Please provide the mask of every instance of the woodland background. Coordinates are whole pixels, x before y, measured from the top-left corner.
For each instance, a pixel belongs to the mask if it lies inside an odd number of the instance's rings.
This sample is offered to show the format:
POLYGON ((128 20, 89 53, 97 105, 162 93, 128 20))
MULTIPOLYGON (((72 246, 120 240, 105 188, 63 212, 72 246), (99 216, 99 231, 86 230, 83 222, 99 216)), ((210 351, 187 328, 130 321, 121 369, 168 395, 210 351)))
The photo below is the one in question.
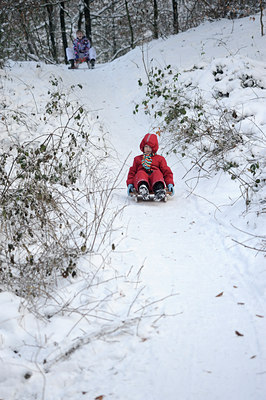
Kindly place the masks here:
MULTIPOLYGON (((7 59, 20 60, 41 60, 51 64, 66 62, 65 48, 71 45, 77 29, 83 29, 96 48, 99 62, 107 62, 125 54, 136 46, 153 39, 164 38, 197 26, 204 20, 213 20, 221 18, 239 18, 260 12, 262 17, 263 10, 265 5, 263 0, 111 0, 67 0, 63 1, 51 0, 0 0, 0 67, 7 59)), ((262 21, 261 17, 261 33, 264 34, 262 21)))

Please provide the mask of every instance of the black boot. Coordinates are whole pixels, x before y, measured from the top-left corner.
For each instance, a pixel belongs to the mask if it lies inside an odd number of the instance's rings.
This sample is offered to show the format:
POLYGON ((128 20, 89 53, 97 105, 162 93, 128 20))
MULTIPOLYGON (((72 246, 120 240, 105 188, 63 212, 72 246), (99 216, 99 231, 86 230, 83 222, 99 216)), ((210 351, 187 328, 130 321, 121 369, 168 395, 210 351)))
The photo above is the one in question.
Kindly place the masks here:
POLYGON ((154 193, 154 201, 160 201, 165 199, 166 193, 164 186, 165 185, 161 182, 156 182, 154 185, 153 189, 154 193))
POLYGON ((91 69, 94 69, 95 65, 95 59, 91 59, 90 61, 91 69))
POLYGON ((71 66, 67 68, 70 69, 75 69, 74 59, 70 59, 72 60, 69 60, 71 65, 69 65, 71 66))

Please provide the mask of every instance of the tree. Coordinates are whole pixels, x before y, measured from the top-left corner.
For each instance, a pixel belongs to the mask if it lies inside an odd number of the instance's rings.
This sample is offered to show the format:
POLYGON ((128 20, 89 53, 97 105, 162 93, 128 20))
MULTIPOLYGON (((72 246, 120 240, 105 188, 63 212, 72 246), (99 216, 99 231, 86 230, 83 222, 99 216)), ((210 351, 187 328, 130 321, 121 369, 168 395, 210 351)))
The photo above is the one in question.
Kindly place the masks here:
POLYGON ((64 55, 65 63, 67 63, 66 49, 68 45, 67 40, 65 22, 65 1, 60 1, 60 21, 62 40, 64 52, 64 55))
POLYGON ((178 34, 179 32, 178 15, 178 13, 177 0, 172 0, 173 10, 173 22, 174 34, 178 34))
POLYGON ((130 47, 133 49, 135 47, 134 40, 134 34, 131 18, 129 10, 129 7, 128 2, 129 1, 125 0, 125 5, 127 18, 129 26, 130 34, 130 47))
POLYGON ((84 11, 85 27, 85 31, 86 35, 90 40, 91 42, 91 34, 92 32, 91 27, 91 23, 90 6, 90 0, 84 0, 84 11))
POLYGON ((57 51, 55 35, 54 16, 54 4, 52 3, 46 3, 46 7, 48 15, 48 33, 51 43, 51 51, 53 59, 57 62, 58 62, 57 55, 57 51))
POLYGON ((260 17, 261 29, 261 33, 262 37, 264 35, 264 31, 263 18, 263 8, 264 10, 263 4, 263 0, 260 0, 260 17))
POLYGON ((157 0, 153 0, 153 26, 154 30, 153 35, 154 39, 158 39, 159 37, 158 19, 158 5, 157 0))

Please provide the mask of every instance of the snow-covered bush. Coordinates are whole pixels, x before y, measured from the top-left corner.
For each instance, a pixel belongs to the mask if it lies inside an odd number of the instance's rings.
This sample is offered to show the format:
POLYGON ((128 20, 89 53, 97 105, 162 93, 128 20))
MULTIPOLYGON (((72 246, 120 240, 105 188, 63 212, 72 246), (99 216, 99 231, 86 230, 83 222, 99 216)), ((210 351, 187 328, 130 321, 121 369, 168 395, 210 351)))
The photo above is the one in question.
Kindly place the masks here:
MULTIPOLYGON (((55 114, 62 124, 50 133, 43 134, 29 141, 21 143, 13 138, 12 133, 7 131, 5 136, 10 138, 0 156, 0 276, 2 288, 10 290, 19 295, 27 298, 45 293, 58 276, 73 277, 77 274, 77 260, 80 255, 97 250, 110 231, 114 216, 109 215, 108 204, 116 181, 107 180, 103 163, 109 154, 102 138, 94 137, 86 131, 88 113, 79 105, 69 102, 66 94, 61 92, 58 80, 52 80, 53 89, 50 93, 50 101, 45 105, 42 117, 45 125, 50 117, 55 114)), ((8 128, 9 118, 13 119, 21 130, 25 126, 26 116, 6 108, 2 124, 8 128)))
MULTIPOLYGON (((151 69, 149 73, 147 86, 146 97, 142 102, 146 114, 158 121, 159 129, 168 140, 168 150, 177 153, 181 153, 182 157, 188 156, 195 158, 195 165, 203 167, 207 160, 211 161, 212 168, 217 169, 224 168, 228 169, 228 164, 224 157, 227 152, 234 148, 239 144, 243 142, 242 136, 235 126, 235 120, 233 111, 223 109, 217 110, 212 114, 210 110, 204 106, 204 99, 199 91, 191 97, 191 84, 185 85, 179 82, 179 73, 174 73, 170 65, 162 69, 156 67, 151 69)), ((136 105, 134 112, 138 111, 140 105, 136 105)), ((138 84, 142 85, 141 80, 138 84)))
MULTIPOLYGON (((263 98, 263 92, 265 85, 265 76, 258 73, 260 65, 255 68, 248 62, 237 58, 231 59, 215 60, 211 66, 194 67, 189 71, 177 72, 169 65, 163 68, 152 67, 147 75, 146 94, 141 106, 137 104, 133 112, 137 113, 142 107, 145 114, 151 118, 154 129, 161 137, 161 141, 166 151, 176 154, 191 161, 190 175, 195 171, 197 182, 200 177, 210 177, 212 173, 222 170, 230 174, 231 178, 238 183, 247 208, 256 204, 256 210, 258 214, 265 212, 264 194, 266 179, 266 165, 262 150, 266 148, 265 133, 259 127, 254 116, 255 106, 249 107, 250 100, 263 98), (208 83, 209 91, 204 90, 200 85, 201 80, 208 83), (239 91, 243 94, 243 99, 236 95, 239 91)), ((143 82, 139 79, 139 86, 144 86, 143 82)))

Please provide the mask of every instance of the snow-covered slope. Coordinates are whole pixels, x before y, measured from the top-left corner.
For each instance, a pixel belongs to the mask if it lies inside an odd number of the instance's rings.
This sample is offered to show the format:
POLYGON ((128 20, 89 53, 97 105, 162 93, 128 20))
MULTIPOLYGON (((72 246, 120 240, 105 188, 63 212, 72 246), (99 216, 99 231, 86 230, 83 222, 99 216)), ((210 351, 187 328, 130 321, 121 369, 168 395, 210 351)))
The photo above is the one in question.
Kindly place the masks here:
MULTIPOLYGON (((259 17, 233 21, 223 20, 206 24, 165 40, 160 39, 135 50, 109 64, 97 65, 95 70, 82 69, 73 72, 64 66, 52 66, 39 63, 13 63, 0 74, 5 105, 28 115, 38 115, 47 101, 51 78, 62 79, 61 87, 67 89, 76 84, 72 96, 90 111, 90 130, 107 138, 114 150, 108 167, 115 174, 124 164, 120 187, 115 190, 112 203, 116 207, 125 207, 114 231, 103 255, 93 255, 80 261, 79 267, 83 272, 72 281, 59 282, 57 290, 46 303, 38 302, 33 314, 21 299, 10 293, 0 292, 0 345, 1 351, 0 398, 4 400, 58 399, 155 400, 184 400, 265 399, 266 389, 266 322, 266 270, 264 254, 239 245, 236 241, 255 248, 259 236, 265 235, 263 213, 247 212, 238 185, 221 171, 210 179, 201 180, 193 192, 183 177, 190 168, 189 160, 180 160, 173 155, 166 156, 175 178, 175 196, 166 203, 135 203, 126 196, 125 178, 134 156, 139 153, 139 142, 144 135, 156 128, 156 122, 141 113, 133 115, 134 104, 142 102, 144 89, 138 86, 138 79, 146 80, 145 68, 155 63, 163 67, 170 64, 181 73, 181 77, 200 89, 210 107, 217 91, 231 94, 224 99, 224 106, 240 110, 244 116, 243 129, 251 129, 250 118, 266 138, 265 89, 244 89, 239 83, 241 77, 249 72, 266 88, 266 38, 260 36, 259 17), (212 70, 221 65, 225 68, 222 79, 214 82, 212 70), (94 282, 90 276, 92 265, 98 273, 94 282)), ((21 141, 28 140, 28 129, 18 130, 14 119, 10 124, 10 133, 21 141)), ((56 121, 39 127, 35 120, 31 128, 37 135, 56 128, 56 121)), ((265 163, 265 146, 256 150, 265 163)), ((6 146, 6 137, 1 137, 2 145, 6 146)))

